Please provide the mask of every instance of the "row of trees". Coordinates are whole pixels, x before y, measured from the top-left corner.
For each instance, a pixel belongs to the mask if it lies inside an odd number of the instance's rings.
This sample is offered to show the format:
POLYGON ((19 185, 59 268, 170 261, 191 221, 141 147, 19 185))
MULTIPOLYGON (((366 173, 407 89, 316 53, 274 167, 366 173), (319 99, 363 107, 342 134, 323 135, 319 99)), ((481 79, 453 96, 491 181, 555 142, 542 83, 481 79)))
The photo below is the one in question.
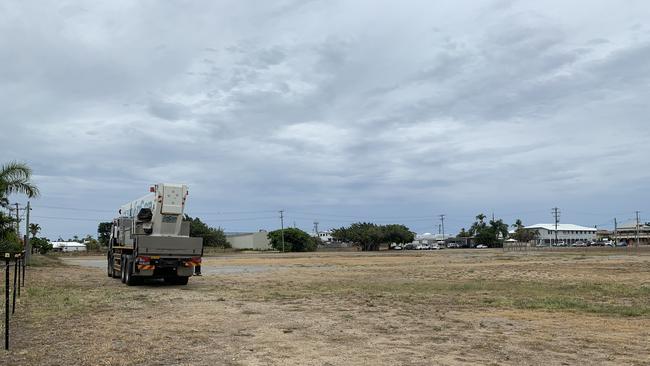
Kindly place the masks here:
MULTIPOLYGON (((501 247, 504 241, 509 235, 509 226, 500 219, 496 220, 492 219, 486 222, 486 215, 482 214, 476 215, 476 220, 467 232, 463 227, 458 235, 460 237, 475 238, 476 242, 480 244, 484 244, 490 247, 501 247)), ((528 242, 537 238, 539 234, 536 230, 526 229, 519 218, 512 226, 515 230, 512 237, 519 242, 528 242)))
POLYGON ((386 225, 378 225, 373 223, 363 222, 359 222, 346 227, 332 230, 332 236, 335 240, 353 243, 358 246, 364 251, 374 251, 379 250, 381 244, 388 244, 395 243, 400 244, 413 242, 415 238, 415 233, 411 232, 409 228, 403 225, 396 224, 386 225))

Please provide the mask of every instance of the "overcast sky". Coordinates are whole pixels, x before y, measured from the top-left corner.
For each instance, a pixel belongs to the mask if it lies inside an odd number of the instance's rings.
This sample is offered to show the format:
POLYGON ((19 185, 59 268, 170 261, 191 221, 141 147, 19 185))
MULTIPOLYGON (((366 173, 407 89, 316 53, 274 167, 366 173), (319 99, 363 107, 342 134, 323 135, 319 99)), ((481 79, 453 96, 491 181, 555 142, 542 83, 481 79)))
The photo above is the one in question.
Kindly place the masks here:
MULTIPOLYGON (((112 219, 121 204, 146 194, 151 183, 178 182, 190 185, 188 213, 229 232, 279 228, 278 210, 285 209, 285 224, 311 231, 315 218, 323 229, 362 220, 383 223, 403 223, 418 233, 438 231, 438 214, 446 214, 446 233, 468 226, 480 211, 511 223, 519 217, 527 224, 552 221, 551 208, 557 205, 562 211, 561 222, 610 227, 614 217, 626 222, 639 209, 643 218, 650 218, 650 3, 646 1, 547 1, 137 1, 74 2, 58 1, 5 1, 0 4, 0 87, 1 161, 18 160, 32 165, 42 197, 33 201, 32 221, 40 223, 47 237, 95 234, 98 221, 112 219)), ((11 196, 12 201, 27 202, 22 196, 11 196)))

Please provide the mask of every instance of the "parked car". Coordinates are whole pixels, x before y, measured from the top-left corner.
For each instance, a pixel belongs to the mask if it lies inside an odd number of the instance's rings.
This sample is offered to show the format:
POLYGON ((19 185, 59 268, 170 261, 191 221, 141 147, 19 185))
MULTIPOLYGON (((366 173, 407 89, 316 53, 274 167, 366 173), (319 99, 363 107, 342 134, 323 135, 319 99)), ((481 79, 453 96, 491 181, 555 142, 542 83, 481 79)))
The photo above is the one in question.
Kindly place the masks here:
POLYGON ((488 248, 488 246, 484 244, 479 244, 475 247, 478 249, 483 249, 488 248))
POLYGON ((627 243, 625 241, 621 241, 616 245, 619 247, 627 247, 627 243))
POLYGON ((393 250, 400 250, 404 249, 399 245, 397 245, 393 247, 393 250))
POLYGON ((587 247, 587 243, 580 241, 573 243, 572 247, 587 247))
POLYGON ((431 244, 430 247, 431 250, 439 250, 442 248, 437 244, 431 244))

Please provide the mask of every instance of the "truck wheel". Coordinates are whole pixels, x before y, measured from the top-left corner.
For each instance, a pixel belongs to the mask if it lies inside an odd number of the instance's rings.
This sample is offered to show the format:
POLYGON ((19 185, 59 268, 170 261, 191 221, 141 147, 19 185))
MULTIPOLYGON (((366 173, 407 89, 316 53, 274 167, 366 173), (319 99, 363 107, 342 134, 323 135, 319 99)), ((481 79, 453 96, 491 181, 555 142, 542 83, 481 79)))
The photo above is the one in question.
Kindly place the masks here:
POLYGON ((107 257, 107 276, 112 278, 113 276, 112 260, 112 256, 109 254, 107 257))
POLYGON ((115 260, 114 256, 111 256, 111 265, 112 277, 114 278, 118 278, 120 277, 120 273, 116 270, 115 269, 115 260))
POLYGON ((132 276, 132 262, 128 260, 127 261, 125 268, 125 282, 128 286, 132 286, 136 284, 136 280, 137 279, 132 276))
POLYGON ((121 281, 122 283, 126 283, 126 269, 127 265, 126 260, 126 256, 122 256, 121 265, 121 281))

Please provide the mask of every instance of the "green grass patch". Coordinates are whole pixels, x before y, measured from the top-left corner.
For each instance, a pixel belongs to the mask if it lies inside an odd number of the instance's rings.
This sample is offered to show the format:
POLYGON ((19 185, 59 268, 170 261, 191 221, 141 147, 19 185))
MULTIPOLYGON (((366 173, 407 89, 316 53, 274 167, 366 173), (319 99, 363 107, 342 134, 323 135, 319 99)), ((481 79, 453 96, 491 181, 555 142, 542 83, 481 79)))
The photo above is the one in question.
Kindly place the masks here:
POLYGON ((608 315, 615 315, 635 317, 636 316, 642 316, 650 314, 650 307, 646 306, 631 306, 608 304, 598 303, 594 303, 577 298, 558 296, 523 299, 518 299, 514 301, 514 306, 521 309, 539 309, 552 311, 557 310, 581 312, 594 313, 608 315))
POLYGON ((35 254, 31 256, 29 267, 60 267, 64 265, 58 257, 47 255, 35 254))
POLYGON ((368 299, 393 303, 413 304, 418 303, 428 303, 443 306, 465 306, 482 308, 507 308, 558 311, 567 311, 622 316, 641 316, 650 315, 650 286, 635 286, 626 284, 581 282, 569 283, 526 281, 487 280, 449 281, 432 280, 428 281, 419 280, 403 281, 378 280, 372 282, 366 281, 356 282, 324 281, 287 288, 275 288, 269 292, 259 289, 249 294, 265 294, 264 298, 268 300, 281 299, 293 299, 319 297, 368 299))

